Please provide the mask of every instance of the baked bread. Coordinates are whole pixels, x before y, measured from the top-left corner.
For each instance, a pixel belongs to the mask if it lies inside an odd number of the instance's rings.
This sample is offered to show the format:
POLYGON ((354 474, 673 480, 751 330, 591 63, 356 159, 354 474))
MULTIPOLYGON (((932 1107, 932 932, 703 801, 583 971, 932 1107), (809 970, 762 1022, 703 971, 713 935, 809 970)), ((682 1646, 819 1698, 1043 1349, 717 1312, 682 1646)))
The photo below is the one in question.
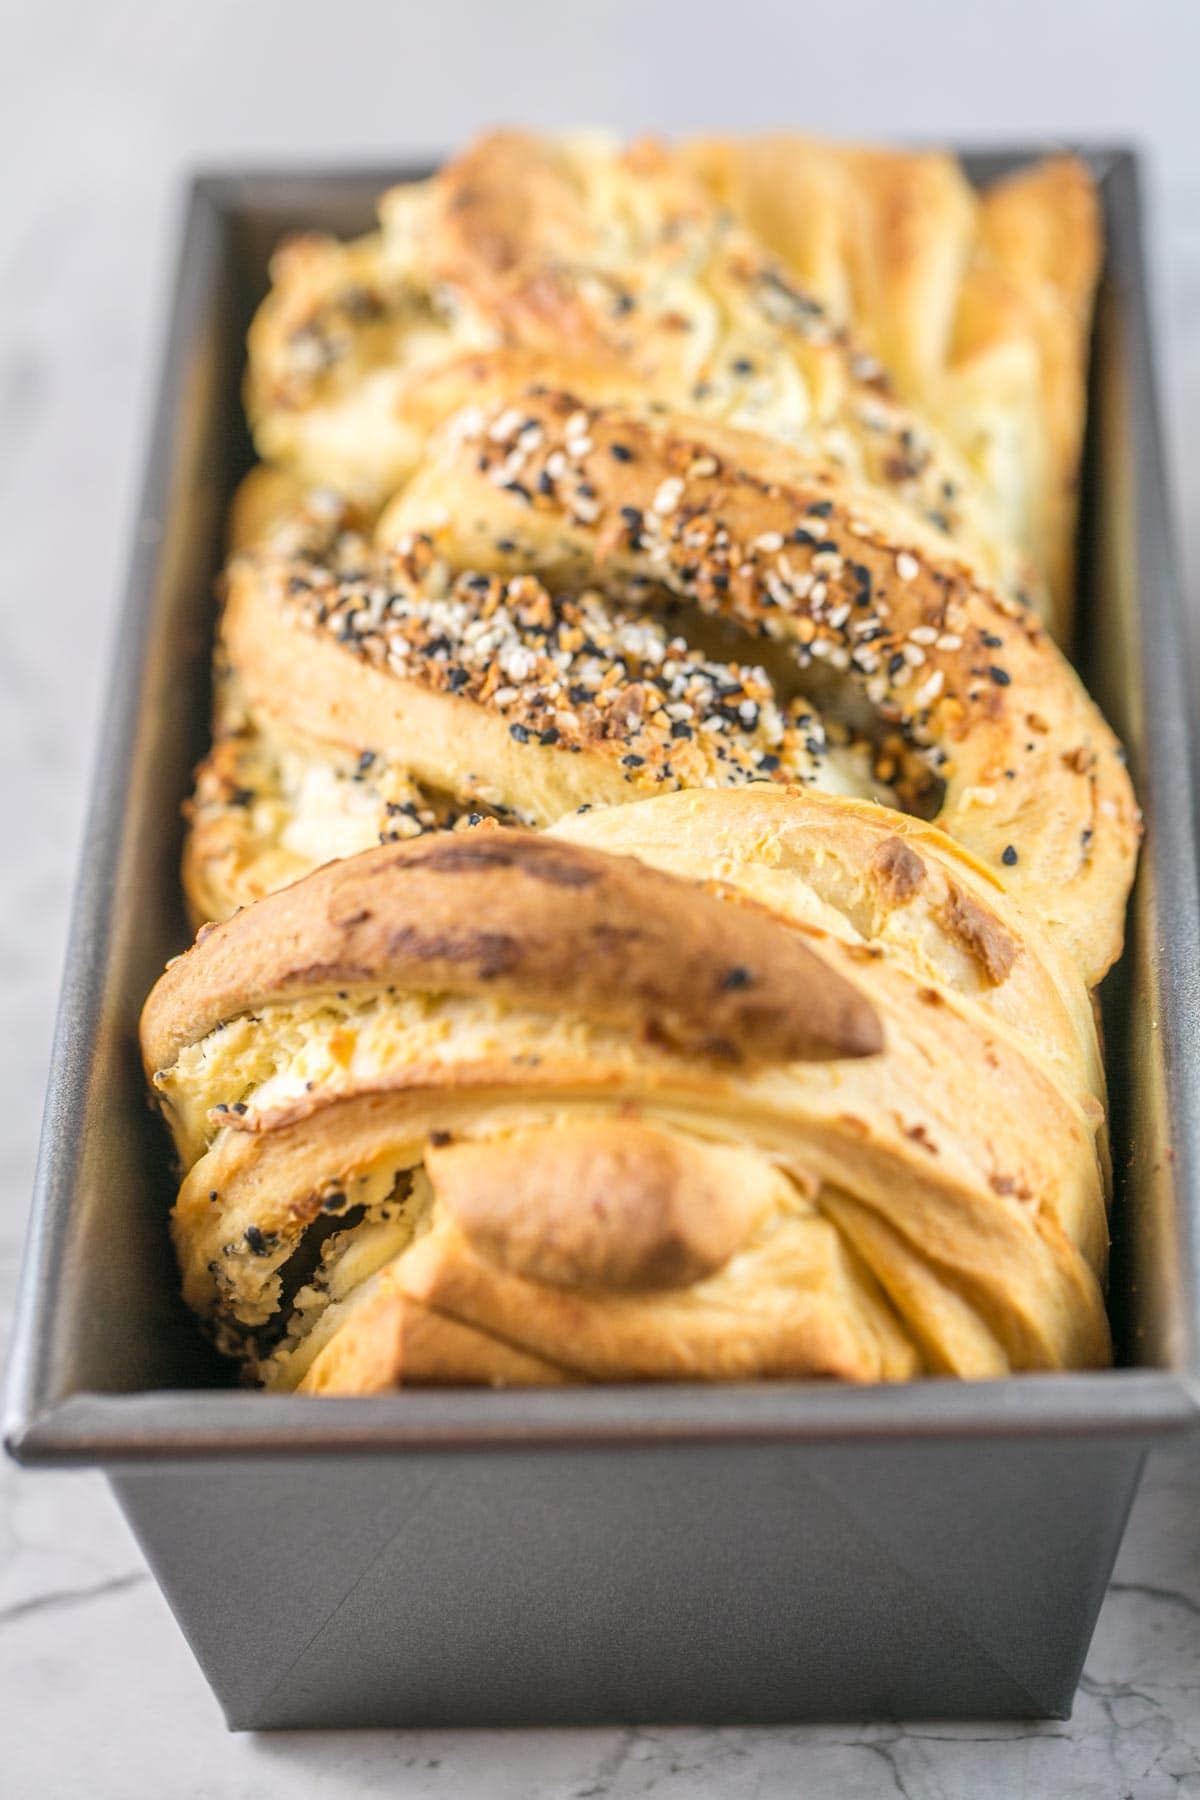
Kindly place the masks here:
POLYGON ((145 1063, 186 1169, 174 1219, 187 1299, 266 1386, 364 1393, 427 1380, 502 1383, 825 1375, 865 1381, 1102 1364, 1109 1351, 1101 1288, 1106 1239, 1095 1049, 1086 992, 1069 962, 938 832, 826 796, 762 788, 673 795, 581 817, 551 836, 492 828, 383 847, 329 866, 206 932, 160 979, 142 1018, 145 1063))
POLYGON ((214 742, 191 799, 183 885, 201 934, 158 982, 142 1015, 142 1055, 182 1169, 173 1227, 187 1300, 251 1381, 282 1391, 361 1394, 417 1384, 830 1376, 857 1381, 1101 1366, 1111 1355, 1103 1304, 1109 1164, 1092 989, 1118 954, 1140 822, 1119 746, 1054 641, 1068 619, 1087 327, 1098 256, 1093 194, 1081 166, 1059 158, 976 197, 950 159, 777 140, 662 147, 501 131, 380 204, 380 229, 350 245, 309 237, 283 247, 250 334, 246 401, 263 462, 236 496, 215 659, 214 742))
POLYGON ((1074 156, 1055 156, 975 191, 950 155, 831 143, 782 132, 744 140, 704 139, 680 147, 683 160, 837 323, 880 359, 903 398, 939 424, 966 459, 994 504, 1007 540, 1023 549, 1050 589, 1052 627, 1061 642, 1069 639, 1074 597, 1075 542, 1091 316, 1102 251, 1098 204, 1092 176, 1074 156))
POLYGON ((335 517, 283 529, 230 567, 220 653, 246 709, 234 755, 226 737, 201 779, 185 873, 195 913, 217 915, 302 870, 276 857, 280 829, 299 851, 315 841, 303 808, 342 821, 315 838, 333 854, 476 812, 544 827, 578 806, 615 803, 669 787, 812 780, 840 794, 899 798, 929 813, 1059 934, 1093 984, 1118 955, 1139 824, 1119 745, 1033 612, 980 580, 935 533, 882 493, 786 446, 644 405, 593 403, 587 383, 562 388, 550 363, 531 381, 526 359, 501 353, 463 360, 438 377, 444 423, 412 480, 376 525, 374 547, 335 517), (699 650, 709 620, 727 632, 723 659, 699 650), (272 753, 284 776, 262 772, 272 753))
POLYGON ((184 859, 184 884, 195 923, 220 918, 334 857, 433 829, 462 828, 482 819, 543 827, 577 808, 625 802, 669 787, 810 781, 835 793, 887 796, 882 753, 798 695, 785 699, 760 661, 761 645, 747 632, 716 635, 693 607, 650 607, 634 583, 603 586, 603 570, 589 583, 544 584, 534 574, 485 572, 482 563, 456 569, 434 552, 428 535, 405 532, 395 548, 369 542, 347 511, 308 507, 288 516, 265 542, 235 558, 228 571, 220 635, 214 748, 198 772, 184 859))
POLYGON ((625 148, 598 134, 553 140, 513 131, 489 133, 449 162, 432 181, 393 189, 380 203, 381 231, 347 246, 312 236, 285 245, 272 267, 272 288, 251 328, 247 404, 261 455, 358 495, 385 496, 412 473, 431 419, 421 397, 426 376, 465 350, 510 345, 553 357, 578 357, 617 394, 628 384, 680 410, 788 443, 886 491, 923 523, 949 535, 981 575, 1042 605, 1046 596, 1044 578, 1007 527, 1002 503, 933 419, 896 396, 884 363, 849 334, 844 321, 713 198, 682 156, 652 142, 625 148))

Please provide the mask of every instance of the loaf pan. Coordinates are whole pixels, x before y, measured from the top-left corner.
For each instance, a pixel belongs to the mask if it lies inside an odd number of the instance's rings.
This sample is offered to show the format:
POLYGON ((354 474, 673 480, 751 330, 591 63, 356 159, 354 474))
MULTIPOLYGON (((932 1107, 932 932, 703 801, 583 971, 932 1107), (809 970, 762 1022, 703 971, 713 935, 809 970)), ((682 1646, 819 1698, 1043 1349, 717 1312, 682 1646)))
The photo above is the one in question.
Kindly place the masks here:
MULTIPOLYGON (((1172 561, 1152 367, 1135 157, 1100 148, 1087 154, 1101 182, 1108 250, 1096 329, 1082 535, 1082 670, 1128 748, 1148 827, 1124 962, 1103 989, 1117 1178, 1111 1299, 1120 1363, 1112 1372, 862 1389, 806 1382, 718 1388, 666 1385, 535 1392, 422 1391, 358 1400, 266 1396, 234 1390, 181 1305, 166 1227, 172 1192, 164 1132, 146 1105, 136 1049, 138 1009, 164 961, 187 941, 179 893, 180 803, 205 742, 213 600, 225 509, 250 456, 240 404, 244 333, 278 238, 311 225, 347 234, 368 226, 376 192, 412 170, 216 175, 194 180, 69 947, 9 1392, 7 1444, 22 1462, 103 1468, 233 1728, 1058 1716, 1067 1714, 1147 1450, 1200 1420, 1200 947, 1182 620, 1172 561)), ((1035 151, 967 157, 972 176, 987 179, 1028 159, 1035 151)))

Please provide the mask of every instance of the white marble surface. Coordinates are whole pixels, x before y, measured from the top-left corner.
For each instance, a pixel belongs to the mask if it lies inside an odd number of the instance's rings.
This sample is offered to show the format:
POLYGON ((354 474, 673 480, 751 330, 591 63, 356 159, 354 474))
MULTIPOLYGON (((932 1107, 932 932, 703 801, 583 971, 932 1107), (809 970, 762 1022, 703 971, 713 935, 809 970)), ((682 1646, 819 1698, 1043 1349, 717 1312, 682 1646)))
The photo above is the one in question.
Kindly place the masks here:
MULTIPOLYGON (((0 860, 0 978, 8 1005, 0 1047, 0 1343, 5 1335, 21 1244, 83 794, 152 381, 177 179, 187 163, 398 156, 454 140, 487 119, 601 120, 627 127, 792 122, 865 132, 986 138, 1025 134, 1133 137, 1151 148, 1168 411, 1189 584, 1200 572, 1200 138, 1195 92, 1200 12, 1186 1, 1008 0, 1003 9, 843 0, 837 10, 762 3, 462 4, 304 3, 68 5, 47 0, 4 22, 0 152, 0 769, 5 786, 6 853, 0 860)), ((105 1799, 306 1796, 751 1796, 1096 1796, 1200 1796, 1200 1452, 1179 1452, 1151 1464, 1107 1599, 1072 1722, 1035 1727, 971 1727, 230 1737, 103 1484, 89 1475, 22 1475, 0 1464, 0 1787, 6 1794, 105 1799)))

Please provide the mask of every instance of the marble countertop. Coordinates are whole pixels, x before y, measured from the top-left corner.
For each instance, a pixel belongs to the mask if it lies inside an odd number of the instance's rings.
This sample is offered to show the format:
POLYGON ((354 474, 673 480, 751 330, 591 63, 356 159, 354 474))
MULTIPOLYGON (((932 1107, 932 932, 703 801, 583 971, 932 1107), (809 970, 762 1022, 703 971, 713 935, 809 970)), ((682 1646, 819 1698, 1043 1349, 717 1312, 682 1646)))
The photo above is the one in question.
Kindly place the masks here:
MULTIPOLYGON (((11 93, 0 116, 0 494, 5 552, 0 590, 0 768, 6 772, 7 855, 0 860, 0 966, 9 1012, 0 1043, 0 1346, 6 1339, 23 1236, 57 984, 101 685, 133 506, 171 252, 171 212, 183 168, 198 163, 397 159, 458 138, 490 118, 603 119, 624 127, 801 122, 819 128, 974 139, 1058 134, 1142 140, 1154 155, 1153 218, 1168 425, 1190 592, 1200 569, 1200 173, 1192 73, 1200 53, 1200 12, 1156 0, 1132 9, 1089 0, 1008 0, 1000 35, 987 9, 963 9, 949 45, 935 1, 843 0, 838 57, 818 57, 821 81, 795 81, 816 41, 797 10, 743 0, 732 47, 726 6, 699 0, 618 0, 575 8, 512 0, 501 9, 455 0, 419 10, 351 0, 331 9, 285 1, 85 5, 45 0, 5 29, 11 93), (730 57, 745 57, 753 79, 731 79, 730 57), (1065 55, 1078 79, 1060 80, 1065 55)), ((113 1800, 362 1795, 532 1797, 586 1796, 859 1797, 1200 1796, 1200 1448, 1156 1456, 1143 1482, 1070 1722, 1047 1725, 231 1736, 100 1477, 22 1473, 0 1460, 0 1692, 6 1793, 113 1800)))

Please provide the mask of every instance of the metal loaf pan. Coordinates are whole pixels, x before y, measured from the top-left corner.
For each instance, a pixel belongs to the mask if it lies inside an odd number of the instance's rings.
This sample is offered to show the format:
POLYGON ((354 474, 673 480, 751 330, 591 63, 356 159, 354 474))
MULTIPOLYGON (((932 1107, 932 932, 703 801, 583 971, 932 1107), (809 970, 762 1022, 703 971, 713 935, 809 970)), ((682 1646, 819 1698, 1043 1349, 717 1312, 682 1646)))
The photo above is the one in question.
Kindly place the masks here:
MULTIPOLYGON (((652 1386, 556 1392, 417 1392, 348 1402, 234 1392, 179 1303, 165 1224, 172 1194, 163 1135, 143 1097, 134 1034, 144 993, 186 935, 178 891, 179 806, 205 738, 214 587, 227 500, 249 457, 239 398, 245 328, 278 237, 298 227, 365 228, 375 194, 404 170, 206 176, 192 182, 173 314, 70 942, 10 1389, 8 1444, 28 1464, 97 1464, 105 1470, 233 1727, 1066 1715, 1147 1449, 1200 1419, 1200 953, 1181 618, 1165 513, 1134 157, 1097 149, 1109 250, 1096 333, 1083 540, 1082 667, 1126 743, 1149 826, 1124 963, 1104 989, 1116 1167, 1112 1301, 1121 1365, 1112 1372, 870 1390, 806 1383, 727 1388, 652 1386)), ((1031 152, 967 158, 982 179, 1021 162, 1031 152)))

